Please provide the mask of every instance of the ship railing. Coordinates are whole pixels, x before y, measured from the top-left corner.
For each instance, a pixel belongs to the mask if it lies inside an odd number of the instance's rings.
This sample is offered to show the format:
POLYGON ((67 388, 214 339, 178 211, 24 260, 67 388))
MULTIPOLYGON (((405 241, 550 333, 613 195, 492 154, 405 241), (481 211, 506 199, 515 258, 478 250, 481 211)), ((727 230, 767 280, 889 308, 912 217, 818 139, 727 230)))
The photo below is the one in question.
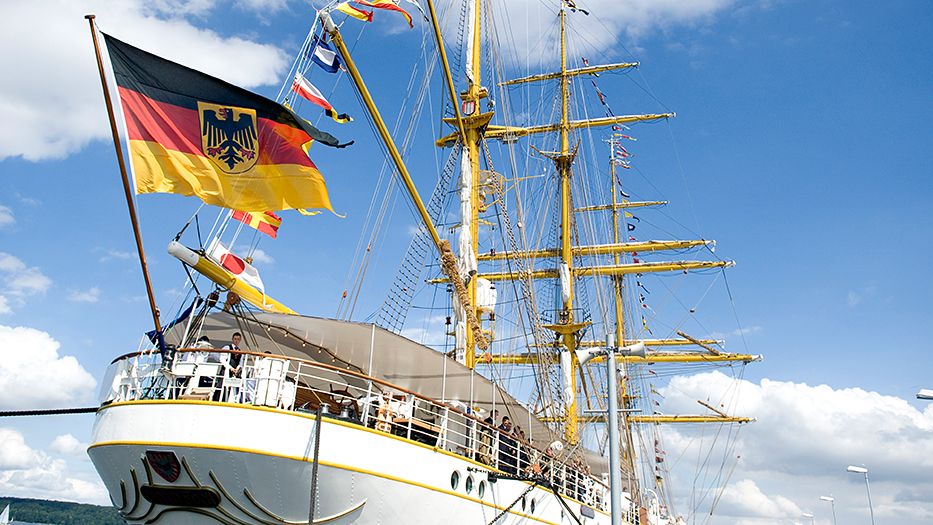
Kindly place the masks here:
POLYGON ((108 371, 114 379, 102 385, 101 404, 149 399, 190 400, 269 407, 287 411, 314 413, 321 407, 330 417, 363 426, 463 456, 505 473, 546 479, 563 495, 598 509, 608 510, 608 487, 600 480, 585 473, 585 467, 574 464, 570 458, 552 456, 548 447, 543 451, 512 433, 488 424, 474 415, 468 406, 458 401, 439 401, 344 367, 293 357, 263 353, 202 348, 184 348, 163 359, 158 353, 144 352, 125 355, 115 360, 108 371))

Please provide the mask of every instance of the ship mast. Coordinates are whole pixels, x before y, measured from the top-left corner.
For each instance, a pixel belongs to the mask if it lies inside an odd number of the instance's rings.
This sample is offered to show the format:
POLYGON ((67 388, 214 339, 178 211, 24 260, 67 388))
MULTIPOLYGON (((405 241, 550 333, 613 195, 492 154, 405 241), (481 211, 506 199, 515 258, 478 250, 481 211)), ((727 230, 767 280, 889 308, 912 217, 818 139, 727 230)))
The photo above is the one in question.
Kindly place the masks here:
MULTIPOLYGON (((620 208, 617 201, 616 180, 616 152, 619 139, 614 136, 607 141, 610 148, 610 168, 612 203, 612 215, 613 243, 618 246, 620 242, 618 215, 620 208)), ((616 341, 624 341, 625 332, 622 293, 622 282, 623 276, 612 276, 611 281, 615 305, 616 341)), ((628 467, 624 470, 630 474, 635 472, 634 444, 628 418, 629 412, 625 411, 621 413, 623 431, 622 436, 626 443, 622 459, 628 467)), ((621 371, 618 391, 611 390, 606 393, 614 399, 621 391, 623 403, 628 397, 627 371, 628 363, 620 362, 621 371)), ((613 261, 615 266, 620 265, 620 257, 618 253, 613 253, 613 261)), ((609 373, 613 373, 618 369, 612 366, 609 373)), ((611 424, 613 419, 607 417, 607 424, 611 424)), ((613 432, 609 432, 610 439, 614 439, 613 432)), ((608 404, 612 407, 613 403, 608 404)))
POLYGON ((560 338, 561 345, 560 356, 563 400, 565 405, 564 426, 565 439, 574 445, 578 440, 577 397, 577 370, 579 366, 579 360, 576 354, 576 334, 591 323, 574 319, 573 302, 573 273, 571 188, 572 166, 576 151, 571 153, 569 145, 569 113, 568 102, 570 78, 567 71, 566 54, 565 21, 566 14, 562 6, 559 14, 560 24, 561 66, 559 79, 561 100, 560 149, 556 154, 548 155, 554 162, 560 181, 561 222, 560 227, 560 264, 558 271, 562 304, 562 309, 558 314, 557 323, 545 326, 560 338))
MULTIPOLYGON (((482 0, 469 0, 470 45, 466 73, 468 84, 467 90, 460 93, 464 117, 462 131, 465 146, 462 150, 460 190, 461 208, 461 221, 458 242, 458 268, 467 286, 470 307, 474 309, 473 315, 480 319, 476 306, 477 286, 477 268, 476 255, 478 251, 479 183, 479 144, 482 139, 480 128, 490 121, 494 113, 478 114, 479 101, 489 95, 481 83, 481 18, 482 0)), ((463 305, 453 300, 456 320, 455 335, 456 358, 470 368, 474 368, 476 361, 476 343, 473 332, 466 328, 466 316, 463 305)), ((451 104, 456 105, 456 99, 451 104)))

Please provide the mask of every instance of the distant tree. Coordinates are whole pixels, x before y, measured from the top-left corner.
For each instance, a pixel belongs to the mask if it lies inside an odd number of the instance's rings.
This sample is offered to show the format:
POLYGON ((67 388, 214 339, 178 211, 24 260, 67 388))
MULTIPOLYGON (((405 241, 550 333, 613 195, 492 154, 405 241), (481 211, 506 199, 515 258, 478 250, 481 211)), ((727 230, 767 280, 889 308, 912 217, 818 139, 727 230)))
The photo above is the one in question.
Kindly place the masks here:
POLYGON ((124 525, 124 521, 113 507, 45 500, 7 497, 0 497, 0 510, 9 504, 11 508, 10 516, 13 521, 53 525, 124 525))

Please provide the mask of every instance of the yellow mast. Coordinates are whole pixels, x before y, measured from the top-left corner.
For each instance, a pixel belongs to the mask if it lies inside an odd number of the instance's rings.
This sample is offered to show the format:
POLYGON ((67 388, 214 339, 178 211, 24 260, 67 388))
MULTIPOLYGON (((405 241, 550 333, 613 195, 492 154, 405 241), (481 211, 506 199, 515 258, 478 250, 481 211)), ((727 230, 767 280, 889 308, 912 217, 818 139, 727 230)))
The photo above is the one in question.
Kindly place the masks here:
MULTIPOLYGON (((578 347, 593 345, 577 341, 578 333, 589 324, 574 318, 573 278, 604 275, 613 277, 617 341, 625 341, 623 302, 619 285, 623 276, 632 273, 668 272, 733 266, 733 261, 682 261, 625 264, 619 259, 622 253, 692 248, 707 245, 711 241, 648 241, 637 243, 622 243, 619 231, 617 210, 630 207, 662 205, 667 202, 621 203, 617 202, 614 165, 612 169, 612 204, 574 209, 572 205, 572 166, 577 150, 570 145, 570 131, 606 125, 657 120, 672 117, 673 113, 614 116, 571 121, 569 109, 570 79, 575 76, 638 66, 638 63, 623 63, 574 69, 567 68, 566 14, 563 9, 559 12, 561 55, 559 72, 535 75, 502 83, 506 85, 558 79, 561 102, 560 122, 526 127, 503 126, 491 123, 493 112, 480 113, 480 101, 489 95, 481 82, 481 27, 483 0, 472 0, 467 23, 471 24, 467 90, 459 93, 463 111, 455 107, 455 118, 442 119, 457 129, 436 141, 437 147, 447 147, 462 139, 466 156, 461 165, 461 233, 464 237, 460 244, 461 269, 468 270, 468 307, 479 318, 480 311, 476 307, 476 285, 479 278, 495 281, 560 278, 562 284, 561 309, 554 324, 543 326, 557 334, 560 350, 559 362, 564 380, 564 412, 562 416, 545 420, 563 423, 565 439, 572 444, 578 442, 580 418, 577 412, 576 394, 580 362, 576 351, 578 347), (479 163, 482 140, 512 138, 559 131, 559 150, 552 152, 540 152, 555 163, 560 183, 560 245, 554 248, 517 252, 479 253, 478 235, 481 174, 479 163), (613 243, 609 245, 573 246, 573 213, 611 209, 613 216, 613 243), (473 261, 490 261, 517 258, 542 258, 559 257, 559 268, 533 270, 522 276, 513 272, 480 274, 473 261), (574 267, 574 256, 613 255, 613 266, 574 267)), ((730 354, 692 354, 682 355, 654 354, 645 358, 617 356, 621 363, 638 362, 748 362, 761 359, 757 356, 730 354)), ((485 357, 488 362, 507 364, 533 364, 547 357, 499 354, 485 357)), ((468 328, 465 332, 465 365, 474 369, 478 359, 473 333, 468 328)), ((651 341, 654 345, 712 344, 717 342, 685 339, 651 341)), ((454 86, 444 54, 441 58, 452 96, 454 86)), ((449 277, 428 280, 433 283, 451 282, 449 277)), ((436 37, 443 53, 438 30, 434 20, 436 37)), ((434 19, 433 2, 427 0, 434 19)), ((631 417, 629 423, 642 419, 631 417)))
MULTIPOLYGON (((472 257, 473 261, 478 251, 478 208, 479 196, 478 192, 479 180, 479 143, 482 138, 476 118, 471 118, 465 124, 465 146, 468 153, 470 185, 470 225, 462 224, 461 227, 470 227, 472 257)), ((473 0, 473 36, 471 53, 472 57, 471 63, 470 80, 467 91, 461 94, 461 98, 465 103, 465 107, 471 108, 470 117, 474 117, 480 107, 479 100, 486 95, 486 90, 481 87, 481 22, 482 0, 473 0)), ((466 330, 465 351, 465 363, 468 368, 474 368, 476 361, 475 340, 471 330, 466 330)), ((476 279, 471 277, 467 288, 470 304, 476 316, 476 279)), ((465 254, 460 252, 459 256, 463 259, 465 254)), ((456 100, 452 100, 452 104, 456 104, 456 100)))
MULTIPOLYGON (((561 100, 560 155, 554 159, 561 183, 561 264, 568 270, 573 269, 571 199, 571 166, 575 154, 570 154, 569 143, 569 117, 568 113, 569 79, 567 73, 565 27, 565 12, 562 7, 559 13, 560 23, 561 63, 560 88, 561 100)), ((578 439, 577 401, 576 400, 578 359, 576 355, 576 333, 586 324, 573 322, 573 279, 572 272, 568 271, 568 279, 561 279, 561 286, 568 288, 562 291, 563 309, 559 316, 561 327, 552 328, 560 336, 563 347, 568 356, 561 359, 562 366, 570 366, 569 373, 562 369, 562 374, 570 383, 564 387, 570 392, 570 399, 565 399, 565 440, 574 445, 578 439)))

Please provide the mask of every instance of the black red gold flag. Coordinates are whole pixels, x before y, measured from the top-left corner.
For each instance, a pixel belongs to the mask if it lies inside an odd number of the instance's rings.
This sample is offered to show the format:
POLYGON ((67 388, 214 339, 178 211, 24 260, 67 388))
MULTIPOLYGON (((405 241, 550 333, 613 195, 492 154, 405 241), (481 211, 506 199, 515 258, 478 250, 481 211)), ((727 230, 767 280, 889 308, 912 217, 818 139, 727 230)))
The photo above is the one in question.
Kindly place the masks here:
POLYGON ((336 138, 315 128, 282 105, 216 78, 145 52, 104 34, 125 119, 130 157, 137 193, 163 192, 197 196, 209 204, 242 211, 312 208, 332 210, 323 177, 306 153, 312 141, 341 148, 336 138))

